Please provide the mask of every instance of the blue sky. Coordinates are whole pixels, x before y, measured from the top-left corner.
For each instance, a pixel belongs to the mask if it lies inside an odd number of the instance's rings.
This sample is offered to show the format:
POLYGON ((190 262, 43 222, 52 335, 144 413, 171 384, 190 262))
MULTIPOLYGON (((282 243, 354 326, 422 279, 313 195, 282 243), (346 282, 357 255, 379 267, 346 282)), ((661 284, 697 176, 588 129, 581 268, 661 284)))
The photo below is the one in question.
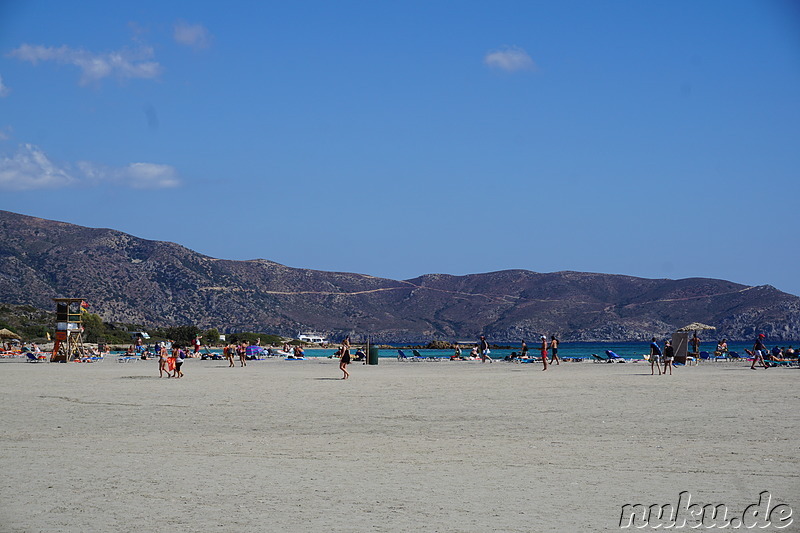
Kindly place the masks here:
POLYGON ((406 279, 426 273, 464 274, 515 268, 544 272, 574 270, 659 278, 714 277, 752 285, 769 284, 798 295, 800 176, 800 7, 791 1, 622 1, 184 2, 133 2, 0 0, 0 209, 95 227, 108 227, 149 239, 173 241, 210 256, 231 259, 267 258, 290 266, 406 279))

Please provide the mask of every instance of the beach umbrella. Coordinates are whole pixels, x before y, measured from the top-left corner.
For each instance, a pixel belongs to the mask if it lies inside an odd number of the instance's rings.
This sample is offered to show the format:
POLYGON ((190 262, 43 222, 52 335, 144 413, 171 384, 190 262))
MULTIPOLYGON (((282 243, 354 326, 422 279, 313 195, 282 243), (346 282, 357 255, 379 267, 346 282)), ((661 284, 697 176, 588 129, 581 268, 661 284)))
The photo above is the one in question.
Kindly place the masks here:
POLYGON ((707 330, 713 330, 717 329, 713 326, 708 325, 697 322, 692 323, 678 329, 677 331, 682 332, 696 331, 707 330))
POLYGON ((13 332, 5 328, 1 329, 0 330, 0 339, 7 339, 11 338, 16 339, 20 339, 20 336, 13 332))

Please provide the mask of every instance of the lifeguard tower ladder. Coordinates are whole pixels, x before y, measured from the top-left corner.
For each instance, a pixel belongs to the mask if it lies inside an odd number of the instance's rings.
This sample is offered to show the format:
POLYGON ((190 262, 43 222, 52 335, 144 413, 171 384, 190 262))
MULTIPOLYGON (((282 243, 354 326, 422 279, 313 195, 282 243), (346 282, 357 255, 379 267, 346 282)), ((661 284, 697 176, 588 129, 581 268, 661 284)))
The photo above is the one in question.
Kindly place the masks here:
POLYGON ((52 298, 56 305, 56 331, 55 342, 50 362, 68 362, 85 356, 82 335, 84 329, 82 325, 82 312, 83 298, 52 298))

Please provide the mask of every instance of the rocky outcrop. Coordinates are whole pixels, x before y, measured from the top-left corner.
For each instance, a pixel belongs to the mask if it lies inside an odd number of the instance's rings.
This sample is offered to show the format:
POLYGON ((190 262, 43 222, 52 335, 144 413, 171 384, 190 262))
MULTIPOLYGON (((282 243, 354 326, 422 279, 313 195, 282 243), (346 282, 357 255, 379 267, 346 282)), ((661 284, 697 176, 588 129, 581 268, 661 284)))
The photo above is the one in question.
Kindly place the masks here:
POLYGON ((644 340, 667 333, 690 322, 699 321, 719 327, 716 335, 748 340, 756 332, 766 332, 772 340, 800 340, 800 299, 769 286, 752 287, 721 280, 698 278, 674 280, 574 272, 540 273, 518 270, 459 276, 438 274, 400 281, 363 275, 291 268, 268 260, 234 261, 210 258, 174 243, 144 240, 110 229, 94 229, 0 211, 0 301, 51 310, 53 296, 83 297, 90 302, 91 310, 106 320, 162 326, 191 324, 224 332, 257 331, 291 336, 306 328, 324 332, 334 339, 350 334, 355 341, 369 334, 379 342, 426 342, 432 340, 469 340, 484 332, 495 342, 534 338, 543 333, 559 333, 563 340, 644 340))

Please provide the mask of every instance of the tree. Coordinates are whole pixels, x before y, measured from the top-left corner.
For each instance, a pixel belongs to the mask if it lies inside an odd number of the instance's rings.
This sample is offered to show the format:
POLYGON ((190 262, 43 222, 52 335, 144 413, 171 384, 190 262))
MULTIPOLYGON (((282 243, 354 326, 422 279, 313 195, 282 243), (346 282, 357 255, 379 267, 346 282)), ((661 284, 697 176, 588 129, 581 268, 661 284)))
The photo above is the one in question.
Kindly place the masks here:
POLYGON ((220 338, 220 334, 216 328, 211 328, 204 333, 204 344, 209 345, 213 345, 218 343, 220 338))
POLYGON ((95 343, 99 340, 105 338, 106 332, 106 328, 104 323, 99 315, 85 312, 82 315, 81 319, 84 330, 84 337, 87 342, 95 343))
POLYGON ((170 327, 165 330, 165 333, 168 338, 182 345, 191 345, 195 337, 201 333, 201 330, 195 326, 191 325, 180 326, 170 327))

